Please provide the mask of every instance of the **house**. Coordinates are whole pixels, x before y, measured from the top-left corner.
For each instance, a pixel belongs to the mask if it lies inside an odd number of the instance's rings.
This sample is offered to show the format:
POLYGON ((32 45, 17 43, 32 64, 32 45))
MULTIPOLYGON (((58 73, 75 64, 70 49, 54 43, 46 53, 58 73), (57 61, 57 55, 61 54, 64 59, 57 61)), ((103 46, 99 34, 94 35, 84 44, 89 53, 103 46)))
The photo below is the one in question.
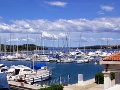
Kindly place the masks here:
POLYGON ((100 62, 100 64, 103 64, 104 66, 104 72, 103 70, 104 78, 104 89, 107 89, 111 87, 111 74, 109 73, 114 72, 115 74, 115 85, 119 85, 120 83, 120 52, 116 52, 118 53, 115 53, 102 59, 100 62))

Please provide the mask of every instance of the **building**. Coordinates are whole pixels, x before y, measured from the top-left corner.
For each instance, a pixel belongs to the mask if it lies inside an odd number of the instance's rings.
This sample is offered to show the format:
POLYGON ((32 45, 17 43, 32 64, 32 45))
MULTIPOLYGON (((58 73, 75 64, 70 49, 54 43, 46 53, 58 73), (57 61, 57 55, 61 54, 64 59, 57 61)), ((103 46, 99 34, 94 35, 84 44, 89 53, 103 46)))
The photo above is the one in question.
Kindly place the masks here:
POLYGON ((104 89, 112 88, 111 87, 111 74, 109 73, 114 72, 115 74, 115 85, 119 85, 120 83, 120 52, 116 52, 118 53, 115 53, 102 59, 100 62, 100 64, 103 64, 104 66, 104 72, 103 70, 104 78, 104 89))

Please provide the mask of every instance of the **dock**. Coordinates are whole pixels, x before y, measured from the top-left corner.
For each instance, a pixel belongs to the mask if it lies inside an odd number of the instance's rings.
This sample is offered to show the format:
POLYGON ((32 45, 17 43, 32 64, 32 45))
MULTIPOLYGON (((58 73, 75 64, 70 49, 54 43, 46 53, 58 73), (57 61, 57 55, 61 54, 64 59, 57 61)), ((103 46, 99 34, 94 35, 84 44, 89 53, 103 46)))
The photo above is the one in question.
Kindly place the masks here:
POLYGON ((23 83, 25 82, 20 82, 12 81, 8 81, 9 87, 10 85, 11 90, 37 90, 41 88, 45 88, 45 86, 41 87, 41 85, 33 84, 34 85, 23 83))

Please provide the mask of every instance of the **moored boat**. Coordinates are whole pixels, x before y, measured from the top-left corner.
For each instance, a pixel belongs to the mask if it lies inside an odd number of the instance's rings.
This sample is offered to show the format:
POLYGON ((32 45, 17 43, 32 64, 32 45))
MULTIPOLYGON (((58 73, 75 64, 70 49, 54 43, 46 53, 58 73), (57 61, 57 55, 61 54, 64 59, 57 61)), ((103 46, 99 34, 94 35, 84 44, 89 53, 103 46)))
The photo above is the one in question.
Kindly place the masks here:
POLYGON ((23 81, 27 83, 33 83, 45 80, 50 78, 51 74, 51 73, 47 68, 46 64, 45 64, 41 63, 43 64, 38 64, 38 65, 33 67, 33 69, 30 68, 26 66, 22 65, 15 66, 11 66, 7 73, 8 74, 7 77, 8 80, 23 81))

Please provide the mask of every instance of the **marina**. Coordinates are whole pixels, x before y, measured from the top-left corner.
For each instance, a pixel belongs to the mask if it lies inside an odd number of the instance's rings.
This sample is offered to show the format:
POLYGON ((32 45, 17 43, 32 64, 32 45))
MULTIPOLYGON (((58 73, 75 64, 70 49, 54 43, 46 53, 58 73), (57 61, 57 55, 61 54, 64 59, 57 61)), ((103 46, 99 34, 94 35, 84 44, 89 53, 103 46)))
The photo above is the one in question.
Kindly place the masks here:
MULTIPOLYGON (((104 70, 104 66, 99 63, 102 59, 103 58, 112 54, 113 53, 117 52, 117 50, 107 50, 102 49, 96 50, 92 49, 88 50, 86 49, 80 50, 77 48, 78 49, 74 49, 68 52, 68 48, 62 49, 55 48, 57 49, 51 52, 52 47, 50 50, 44 50, 44 52, 43 54, 43 50, 37 50, 37 52, 29 51, 28 53, 27 51, 21 52, 14 52, 6 53, 6 54, 1 52, 1 58, 0 62, 1 66, 5 66, 8 67, 8 70, 7 70, 2 73, 7 73, 7 79, 11 87, 22 88, 30 89, 31 85, 35 85, 35 88, 42 88, 47 86, 47 87, 55 84, 59 84, 65 86, 70 85, 74 85, 78 83, 79 83, 79 79, 84 81, 84 83, 86 82, 88 82, 88 84, 93 84, 95 79, 95 75, 103 71, 104 70), (82 74, 82 78, 81 76, 82 74), (16 82, 17 80, 17 84, 16 82)), ((81 84, 82 86, 83 82, 80 81, 80 86, 81 84)))
MULTIPOLYGON (((78 79, 77 76, 78 78, 78 74, 83 74, 84 78, 84 80, 88 80, 89 79, 94 78, 95 74, 97 74, 97 73, 102 71, 103 70, 103 66, 102 66, 98 64, 93 63, 95 62, 85 63, 80 64, 76 63, 54 63, 46 62, 46 64, 48 67, 48 69, 52 69, 52 73, 51 80, 50 80, 43 82, 42 83, 50 85, 53 84, 57 83, 58 85, 59 81, 59 77, 61 76, 62 78, 62 82, 64 83, 68 83, 68 75, 70 75, 70 80, 69 84, 72 84, 77 83, 78 79)), ((12 65, 22 65, 29 66, 30 68, 31 64, 31 61, 9 61, 1 60, 0 63, 2 63, 7 66, 10 67, 12 65)), ((35 64, 39 63, 40 62, 35 62, 35 64)))
POLYGON ((0 90, 6 89, 9 90, 38 90, 42 88, 47 88, 51 89, 53 86, 58 88, 59 86, 64 90, 119 90, 115 88, 120 88, 120 26, 120 17, 119 8, 120 2, 117 0, 86 0, 39 0, 0 0, 0 90))

